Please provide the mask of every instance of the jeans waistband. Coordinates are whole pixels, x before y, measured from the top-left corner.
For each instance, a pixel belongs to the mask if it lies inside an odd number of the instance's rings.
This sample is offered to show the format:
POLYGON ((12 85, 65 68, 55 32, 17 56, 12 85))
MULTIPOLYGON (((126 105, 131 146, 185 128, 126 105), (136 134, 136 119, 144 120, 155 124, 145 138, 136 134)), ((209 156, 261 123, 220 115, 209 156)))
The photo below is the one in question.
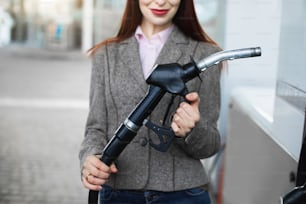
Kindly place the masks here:
MULTIPOLYGON (((149 191, 155 192, 166 193, 177 192, 184 191, 187 189, 175 191, 160 191, 149 189, 117 189, 115 190, 121 191, 125 191, 135 193, 140 193, 144 194, 142 193, 149 191)), ((205 185, 197 187, 193 187, 196 188, 200 188, 204 190, 204 191, 208 191, 209 190, 209 186, 210 185, 206 184, 205 185)))

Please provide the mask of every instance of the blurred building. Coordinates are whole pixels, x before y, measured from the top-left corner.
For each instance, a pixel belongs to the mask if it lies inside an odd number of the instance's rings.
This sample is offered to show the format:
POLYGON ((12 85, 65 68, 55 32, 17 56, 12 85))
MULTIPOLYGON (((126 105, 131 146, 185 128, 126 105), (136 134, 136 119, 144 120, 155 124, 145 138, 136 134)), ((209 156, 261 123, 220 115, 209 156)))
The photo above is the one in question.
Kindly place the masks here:
POLYGON ((11 31, 14 24, 14 21, 11 15, 1 7, 0 8, 0 47, 5 46, 9 44, 10 44, 11 38, 11 31))
MULTIPOLYGON (((87 50, 94 44, 108 37, 115 35, 120 23, 120 18, 126 2, 125 0, 64 0, 0 0, 0 7, 9 12, 14 19, 15 23, 13 28, 11 37, 13 42, 32 47, 66 50, 73 49, 78 49, 87 50)), ((208 31, 213 35, 215 35, 216 20, 218 4, 219 0, 204 0, 206 1, 195 0, 196 8, 200 10, 199 17, 202 24, 206 26, 208 31)))
POLYGON ((82 0, 68 0, 64 1, 56 0, 0 0, 0 5, 13 16, 15 23, 12 32, 12 41, 16 43, 22 44, 33 47, 40 47, 64 49, 76 48, 80 47, 81 33, 81 20, 82 0))

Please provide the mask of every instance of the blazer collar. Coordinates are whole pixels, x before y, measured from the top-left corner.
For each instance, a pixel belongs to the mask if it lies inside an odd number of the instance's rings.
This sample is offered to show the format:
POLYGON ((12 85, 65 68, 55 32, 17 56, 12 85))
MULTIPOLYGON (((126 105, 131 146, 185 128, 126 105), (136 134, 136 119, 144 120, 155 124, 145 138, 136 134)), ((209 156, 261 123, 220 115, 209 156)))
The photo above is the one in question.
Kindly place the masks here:
MULTIPOLYGON (((119 56, 121 61, 125 64, 126 68, 130 71, 131 75, 134 79, 140 86, 144 93, 147 91, 147 85, 144 78, 142 69, 141 64, 138 43, 135 37, 133 36, 120 43, 119 50, 119 56)), ((183 53, 181 49, 188 44, 188 38, 175 26, 172 32, 169 37, 161 51, 156 61, 156 64, 165 64, 178 62, 183 53)))
POLYGON ((181 57, 183 52, 182 50, 188 43, 188 38, 185 36, 183 34, 177 27, 174 27, 174 28, 168 39, 165 44, 160 53, 156 61, 156 64, 165 64, 178 62, 181 57))
POLYGON ((144 78, 143 74, 138 45, 138 43, 135 37, 133 36, 122 42, 120 42, 119 51, 119 60, 121 60, 124 64, 126 66, 125 69, 127 69, 131 76, 134 80, 140 86, 144 93, 147 89, 147 85, 144 78))

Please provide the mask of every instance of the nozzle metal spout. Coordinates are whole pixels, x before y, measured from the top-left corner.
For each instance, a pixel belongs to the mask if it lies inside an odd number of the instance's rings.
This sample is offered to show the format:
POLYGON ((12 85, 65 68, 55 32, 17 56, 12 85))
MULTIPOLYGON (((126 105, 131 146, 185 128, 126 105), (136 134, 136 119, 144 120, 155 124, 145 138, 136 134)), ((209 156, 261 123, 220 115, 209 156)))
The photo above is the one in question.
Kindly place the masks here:
POLYGON ((261 48, 259 47, 254 47, 252 48, 246 48, 233 50, 229 50, 218 52, 202 60, 197 63, 197 67, 199 68, 201 72, 212 66, 217 64, 221 62, 222 61, 228 60, 232 60, 242 58, 254 57, 261 56, 261 48))

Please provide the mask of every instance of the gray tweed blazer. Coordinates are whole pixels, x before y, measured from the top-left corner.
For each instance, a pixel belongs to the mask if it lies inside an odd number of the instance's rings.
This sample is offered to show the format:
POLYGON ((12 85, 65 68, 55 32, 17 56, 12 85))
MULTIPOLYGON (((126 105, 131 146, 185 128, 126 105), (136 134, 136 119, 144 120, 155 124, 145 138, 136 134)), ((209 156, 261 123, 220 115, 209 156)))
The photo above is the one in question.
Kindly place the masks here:
MULTIPOLYGON (((200 159, 210 157, 218 151, 220 144, 220 138, 217 126, 217 121, 219 116, 220 102, 220 67, 210 69, 201 74, 202 81, 197 78, 187 83, 189 91, 196 91, 200 94, 201 100, 200 106, 201 120, 188 136, 184 139, 176 138, 166 153, 160 152, 150 147, 148 140, 151 139, 156 142, 156 135, 145 127, 141 127, 137 135, 122 153, 116 161, 118 173, 112 175, 107 184, 117 189, 140 189, 166 191, 174 191, 197 187, 207 184, 208 180, 200 159)), ((142 72, 137 40, 134 36, 122 42, 109 44, 100 48, 93 57, 90 94, 90 108, 86 126, 85 136, 81 146, 79 155, 81 166, 88 155, 101 154, 103 149, 119 126, 145 95, 148 88, 142 72)), ((185 64, 190 62, 190 55, 197 61, 216 52, 220 49, 207 43, 194 41, 175 28, 170 35, 159 56, 156 63, 160 64, 173 63, 185 64)), ((166 94, 150 116, 150 120, 161 125, 168 105, 171 99, 171 94, 166 94)), ((179 104, 183 99, 177 96, 171 108, 170 113, 166 120, 166 124, 170 126, 172 116, 179 104)))

